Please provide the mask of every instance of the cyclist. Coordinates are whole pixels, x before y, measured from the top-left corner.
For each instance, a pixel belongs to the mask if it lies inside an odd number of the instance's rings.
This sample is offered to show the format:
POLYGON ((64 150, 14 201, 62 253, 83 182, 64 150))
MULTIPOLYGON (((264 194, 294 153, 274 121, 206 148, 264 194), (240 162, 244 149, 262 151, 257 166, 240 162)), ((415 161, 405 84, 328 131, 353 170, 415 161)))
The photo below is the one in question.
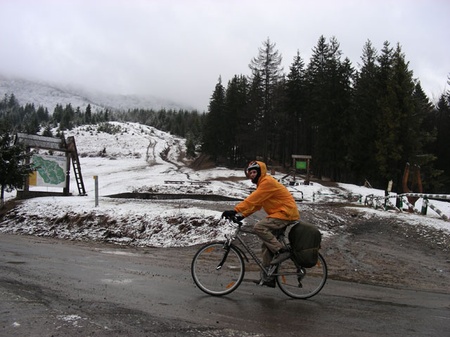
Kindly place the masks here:
MULTIPOLYGON (((290 254, 277 239, 272 232, 274 230, 285 229, 286 227, 300 218, 299 212, 297 206, 293 197, 286 187, 280 183, 274 178, 267 174, 267 168, 265 163, 260 161, 251 161, 245 170, 246 176, 257 186, 256 190, 250 194, 247 198, 235 206, 234 210, 224 211, 221 217, 231 218, 237 215, 244 217, 249 216, 262 208, 267 213, 267 217, 261 220, 254 225, 254 231, 263 242, 262 249, 262 261, 264 266, 268 267, 272 264, 277 264, 289 258, 290 254)), ((266 279, 262 273, 259 284, 271 287, 275 287, 275 278, 266 279)))

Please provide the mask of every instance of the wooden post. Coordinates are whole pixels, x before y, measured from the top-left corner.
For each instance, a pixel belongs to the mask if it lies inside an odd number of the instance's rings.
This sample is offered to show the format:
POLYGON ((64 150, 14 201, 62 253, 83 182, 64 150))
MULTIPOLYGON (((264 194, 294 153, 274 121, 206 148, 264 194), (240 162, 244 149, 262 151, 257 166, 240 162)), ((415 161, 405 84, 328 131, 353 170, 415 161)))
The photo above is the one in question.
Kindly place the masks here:
POLYGON ((97 207, 99 203, 98 202, 98 176, 94 175, 96 176, 93 176, 95 183, 95 207, 97 207))

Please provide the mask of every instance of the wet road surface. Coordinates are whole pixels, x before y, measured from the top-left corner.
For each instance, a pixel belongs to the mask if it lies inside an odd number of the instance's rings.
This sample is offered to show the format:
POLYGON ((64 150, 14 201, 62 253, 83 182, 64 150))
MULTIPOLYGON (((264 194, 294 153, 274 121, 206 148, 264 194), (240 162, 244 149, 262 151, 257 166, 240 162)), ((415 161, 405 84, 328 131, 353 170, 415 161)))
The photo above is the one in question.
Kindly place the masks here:
POLYGON ((234 293, 220 298, 208 296, 195 287, 191 278, 189 264, 197 247, 172 249, 123 247, 99 243, 84 243, 44 238, 0 234, 0 336, 184 336, 374 336, 378 335, 397 336, 424 336, 447 337, 450 330, 450 295, 437 293, 381 287, 329 280, 320 294, 308 300, 292 300, 277 289, 258 287, 250 281, 257 278, 257 273, 247 272, 245 281, 234 293))

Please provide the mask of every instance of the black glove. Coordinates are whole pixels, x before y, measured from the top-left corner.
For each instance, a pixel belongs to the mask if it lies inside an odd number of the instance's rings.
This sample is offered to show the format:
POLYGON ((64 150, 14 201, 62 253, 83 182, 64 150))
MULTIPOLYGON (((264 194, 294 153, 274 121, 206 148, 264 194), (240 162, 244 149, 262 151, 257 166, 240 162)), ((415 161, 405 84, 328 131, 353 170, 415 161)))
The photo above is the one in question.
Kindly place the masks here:
POLYGON ((232 210, 228 210, 223 212, 221 218, 231 219, 235 217, 237 213, 236 211, 232 210))

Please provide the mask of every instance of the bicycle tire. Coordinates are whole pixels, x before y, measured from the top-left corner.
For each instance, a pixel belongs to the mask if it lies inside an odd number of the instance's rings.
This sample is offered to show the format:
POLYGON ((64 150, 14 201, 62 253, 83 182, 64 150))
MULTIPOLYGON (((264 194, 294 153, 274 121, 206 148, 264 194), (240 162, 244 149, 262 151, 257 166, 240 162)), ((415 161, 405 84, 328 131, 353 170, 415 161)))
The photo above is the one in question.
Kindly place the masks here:
POLYGON ((191 266, 191 274, 195 283, 200 290, 210 295, 219 296, 225 295, 230 293, 237 289, 243 280, 245 272, 245 267, 244 260, 239 250, 232 245, 229 247, 228 254, 224 261, 224 255, 227 251, 224 241, 223 242, 210 243, 200 248, 194 256, 191 266), (220 268, 217 267, 223 262, 220 268))
POLYGON ((300 299, 307 299, 319 293, 326 283, 327 277, 327 266, 325 260, 321 254, 319 254, 317 263, 314 267, 308 268, 299 268, 297 264, 291 259, 289 259, 283 262, 278 266, 277 275, 277 283, 280 289, 287 295, 293 298, 300 299))

